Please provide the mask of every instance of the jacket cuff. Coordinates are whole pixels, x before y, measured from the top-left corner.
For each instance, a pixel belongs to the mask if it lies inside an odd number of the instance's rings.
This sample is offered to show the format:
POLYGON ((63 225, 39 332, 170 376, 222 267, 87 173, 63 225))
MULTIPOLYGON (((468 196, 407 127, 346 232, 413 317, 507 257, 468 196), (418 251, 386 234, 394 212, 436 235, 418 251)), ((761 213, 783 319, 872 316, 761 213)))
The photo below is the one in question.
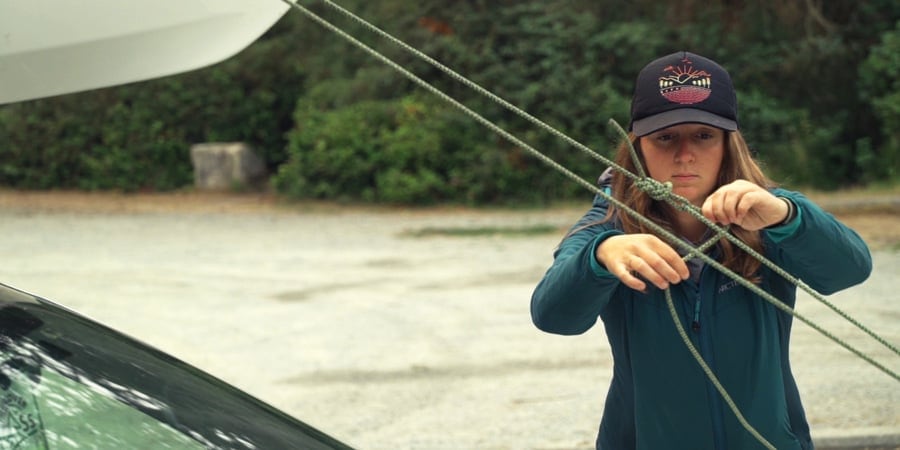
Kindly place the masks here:
POLYGON ((802 219, 802 209, 792 200, 786 197, 779 197, 789 202, 793 212, 794 212, 794 216, 789 218, 786 222, 778 225, 767 228, 765 230, 769 235, 772 240, 776 243, 783 241, 794 234, 800 226, 802 219))
POLYGON ((593 241, 589 246, 590 250, 589 260, 592 273, 598 277, 608 277, 613 276, 604 265, 598 261, 596 255, 597 249, 601 243, 610 237, 625 234, 621 230, 612 229, 604 232, 596 236, 593 241))

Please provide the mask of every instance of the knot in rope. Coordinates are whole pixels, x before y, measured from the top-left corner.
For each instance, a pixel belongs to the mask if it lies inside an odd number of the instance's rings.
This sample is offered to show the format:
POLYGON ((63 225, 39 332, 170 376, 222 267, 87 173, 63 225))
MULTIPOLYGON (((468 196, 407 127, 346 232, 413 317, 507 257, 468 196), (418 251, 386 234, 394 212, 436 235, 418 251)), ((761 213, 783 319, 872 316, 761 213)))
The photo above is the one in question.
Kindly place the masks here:
POLYGON ((652 198, 655 200, 660 201, 670 198, 672 192, 673 186, 671 182, 662 183, 649 177, 644 177, 634 181, 637 187, 648 194, 652 198))

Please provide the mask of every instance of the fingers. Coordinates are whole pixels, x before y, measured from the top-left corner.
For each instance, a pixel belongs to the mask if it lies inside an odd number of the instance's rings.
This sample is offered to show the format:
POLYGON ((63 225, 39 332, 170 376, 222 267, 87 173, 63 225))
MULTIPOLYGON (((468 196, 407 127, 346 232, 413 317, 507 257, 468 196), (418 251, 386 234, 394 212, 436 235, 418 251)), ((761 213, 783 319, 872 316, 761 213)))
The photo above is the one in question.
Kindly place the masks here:
MULTIPOLYGON (((675 252, 675 261, 669 261, 657 254, 650 254, 639 256, 636 255, 631 257, 629 265, 632 271, 638 274, 657 287, 661 289, 669 288, 669 284, 676 284, 687 278, 687 275, 683 277, 675 267, 684 264, 675 252)), ((687 272, 687 268, 685 264, 684 270, 687 272)))
POLYGON ((703 215, 711 221, 722 225, 739 224, 752 205, 744 201, 747 192, 730 189, 721 188, 708 197, 701 208, 703 215))
POLYGON ((614 275, 625 285, 636 290, 645 291, 648 282, 661 289, 666 289, 671 284, 676 284, 689 277, 689 270, 684 262, 674 249, 655 236, 646 234, 636 234, 610 237, 597 248, 597 259, 614 275))
POLYGON ((630 288, 642 292, 646 291, 647 286, 643 281, 635 276, 636 272, 630 268, 631 262, 618 264, 615 268, 609 268, 610 272, 618 278, 624 284, 630 288))
POLYGON ((724 225, 736 225, 748 230, 756 230, 778 221, 779 217, 784 217, 784 206, 772 193, 757 185, 744 180, 739 180, 719 188, 706 199, 701 207, 702 214, 710 221, 724 225))

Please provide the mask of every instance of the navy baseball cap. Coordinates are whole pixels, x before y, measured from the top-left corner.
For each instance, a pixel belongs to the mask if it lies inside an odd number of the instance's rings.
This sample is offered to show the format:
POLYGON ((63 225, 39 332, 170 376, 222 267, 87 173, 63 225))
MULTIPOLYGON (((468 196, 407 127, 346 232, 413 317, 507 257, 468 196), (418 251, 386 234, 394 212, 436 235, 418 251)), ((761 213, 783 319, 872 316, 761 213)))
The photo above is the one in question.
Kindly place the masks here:
POLYGON ((642 69, 637 78, 631 108, 631 119, 629 130, 639 137, 668 127, 684 123, 701 123, 728 131, 738 130, 737 115, 737 101, 731 78, 726 70, 712 60, 689 52, 681 51, 660 58, 648 64, 642 69))

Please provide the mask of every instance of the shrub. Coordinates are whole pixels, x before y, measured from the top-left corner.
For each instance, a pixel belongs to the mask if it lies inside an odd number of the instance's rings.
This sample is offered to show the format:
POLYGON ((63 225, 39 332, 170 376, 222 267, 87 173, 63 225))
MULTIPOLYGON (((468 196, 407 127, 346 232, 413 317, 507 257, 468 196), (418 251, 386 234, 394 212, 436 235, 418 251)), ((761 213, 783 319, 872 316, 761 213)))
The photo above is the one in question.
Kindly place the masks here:
POLYGON ((871 52, 859 69, 860 83, 860 95, 862 100, 870 104, 879 123, 880 135, 866 136, 856 141, 859 148, 857 161, 863 169, 865 174, 864 180, 869 182, 881 179, 890 179, 897 180, 900 176, 900 20, 893 29, 883 33, 880 43, 872 48, 871 52))

